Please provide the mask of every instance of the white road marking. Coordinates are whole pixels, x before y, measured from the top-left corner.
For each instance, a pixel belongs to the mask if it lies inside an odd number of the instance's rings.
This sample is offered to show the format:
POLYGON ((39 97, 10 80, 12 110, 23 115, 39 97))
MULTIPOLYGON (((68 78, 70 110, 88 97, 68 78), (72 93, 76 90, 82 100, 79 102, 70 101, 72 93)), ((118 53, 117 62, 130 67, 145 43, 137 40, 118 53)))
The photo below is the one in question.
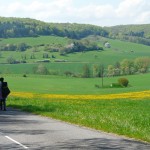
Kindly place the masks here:
POLYGON ((25 149, 28 149, 28 147, 24 145, 13 139, 8 136, 4 136, 15 143, 19 145, 25 149))

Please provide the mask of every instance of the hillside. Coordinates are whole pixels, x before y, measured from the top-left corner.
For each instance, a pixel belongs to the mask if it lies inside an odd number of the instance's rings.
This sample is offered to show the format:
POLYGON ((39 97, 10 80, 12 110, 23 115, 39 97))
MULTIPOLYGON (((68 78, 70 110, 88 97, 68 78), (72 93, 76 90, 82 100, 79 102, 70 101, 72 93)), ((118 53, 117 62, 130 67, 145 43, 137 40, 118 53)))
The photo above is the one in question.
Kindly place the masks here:
POLYGON ((7 59, 11 56, 14 60, 21 61, 25 59, 27 63, 31 63, 35 62, 39 60, 48 59, 52 62, 54 62, 57 60, 65 60, 69 62, 77 62, 98 63, 102 62, 100 63, 109 64, 117 62, 115 61, 120 61, 126 58, 133 59, 143 56, 148 56, 149 54, 149 46, 128 42, 106 38, 99 36, 90 36, 81 40, 85 41, 89 41, 92 43, 96 43, 99 47, 103 47, 103 50, 92 49, 91 51, 80 51, 72 53, 67 53, 64 55, 62 55, 61 50, 57 52, 57 49, 51 49, 51 47, 56 47, 58 48, 67 45, 73 41, 69 38, 65 38, 56 36, 41 36, 35 38, 31 37, 21 38, 15 38, 1 39, 0 43, 1 47, 2 45, 6 45, 7 47, 13 45, 11 44, 16 45, 20 43, 25 43, 30 47, 25 50, 22 51, 18 50, 4 50, 0 52, 1 56, 0 57, 0 63, 7 63, 7 59), (106 40, 107 41, 111 44, 111 48, 105 48, 103 44, 106 40), (47 57, 42 56, 47 53, 47 57), (31 57, 34 56, 34 58, 31 57))
POLYGON ((122 33, 124 35, 137 36, 139 37, 150 38, 150 24, 142 24, 140 25, 120 25, 109 27, 105 27, 105 29, 106 29, 113 34, 116 35, 120 33, 122 33))
POLYGON ((94 25, 85 24, 69 23, 48 23, 41 21, 33 19, 27 18, 14 18, 12 17, 8 18, 4 17, 0 17, 0 38, 5 38, 26 37, 31 37, 46 36, 53 35, 63 37, 67 37, 73 39, 79 39, 84 38, 91 35, 96 35, 109 38, 123 40, 136 43, 140 43, 146 45, 150 45, 150 24, 132 25, 120 25, 109 27, 102 27, 94 25))
POLYGON ((13 44, 17 44, 23 42, 30 46, 27 50, 23 51, 1 51, 0 54, 0 68, 0 73, 26 73, 33 73, 33 69, 41 62, 45 60, 46 60, 47 63, 43 64, 49 69, 50 74, 64 74, 64 72, 69 71, 73 73, 78 74, 82 72, 83 70, 83 65, 88 64, 92 70, 93 66, 95 65, 99 65, 103 64, 106 69, 108 65, 113 65, 117 62, 120 62, 124 60, 124 59, 135 60, 136 58, 145 57, 149 56, 149 46, 144 45, 135 43, 128 42, 106 38, 99 36, 90 36, 81 40, 94 41, 98 46, 103 46, 103 50, 96 50, 94 49, 90 51, 69 53, 62 56, 60 52, 52 51, 45 49, 46 45, 50 45, 55 46, 65 45, 70 42, 69 38, 60 37, 56 36, 41 36, 35 38, 31 37, 21 38, 15 38, 1 39, 0 44, 6 44, 8 45, 13 44), (103 45, 104 41, 108 41, 111 45, 111 47, 106 49, 103 45), (8 63, 5 66, 4 63, 8 63))
POLYGON ((102 28, 102 27, 91 25, 86 24, 82 24, 72 23, 74 24, 66 23, 47 23, 40 21, 28 18, 10 18, 0 17, 0 36, 1 38, 22 37, 35 37, 43 35, 55 35, 63 37, 67 37, 71 38, 78 39, 91 35, 97 35, 106 36, 108 35, 107 31, 102 28))
POLYGON ((109 27, 107 27, 103 28, 109 32, 109 36, 110 38, 124 40, 132 42, 139 43, 143 44, 148 45, 150 46, 150 24, 143 24, 139 25, 121 25, 109 27))

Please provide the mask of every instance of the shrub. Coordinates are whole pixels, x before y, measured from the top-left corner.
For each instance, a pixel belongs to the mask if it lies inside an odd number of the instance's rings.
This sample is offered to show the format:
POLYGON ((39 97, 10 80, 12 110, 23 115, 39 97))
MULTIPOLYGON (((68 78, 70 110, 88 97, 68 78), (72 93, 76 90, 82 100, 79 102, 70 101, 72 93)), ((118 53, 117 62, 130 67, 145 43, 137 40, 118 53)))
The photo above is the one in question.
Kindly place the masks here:
POLYGON ((74 74, 73 73, 69 71, 65 71, 64 73, 66 76, 70 76, 74 74))
POLYGON ((49 75, 59 75, 59 71, 55 70, 49 70, 49 75))
POLYGON ((83 72, 82 77, 85 78, 89 78, 90 76, 90 69, 88 65, 86 63, 83 67, 83 72))
POLYGON ((26 73, 25 75, 24 73, 23 77, 27 77, 26 73))
POLYGON ((129 82, 128 79, 124 78, 119 78, 118 81, 119 84, 124 87, 127 87, 129 82))
POLYGON ((49 73, 48 69, 46 68, 47 67, 42 64, 40 64, 36 67, 38 68, 34 68, 36 69, 35 72, 35 73, 43 75, 48 75, 49 73))
POLYGON ((100 85, 96 84, 95 83, 95 88, 100 88, 100 85))

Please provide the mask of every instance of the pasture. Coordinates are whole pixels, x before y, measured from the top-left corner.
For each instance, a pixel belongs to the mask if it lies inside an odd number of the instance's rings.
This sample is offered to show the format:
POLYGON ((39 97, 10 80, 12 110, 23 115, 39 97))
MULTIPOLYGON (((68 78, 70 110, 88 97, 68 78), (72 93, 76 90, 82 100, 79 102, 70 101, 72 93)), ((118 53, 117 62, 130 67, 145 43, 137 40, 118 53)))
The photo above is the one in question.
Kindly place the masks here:
MULTIPOLYGON (((107 41, 111 44, 111 48, 106 48, 105 47, 103 51, 98 51, 94 50, 87 52, 84 53, 80 52, 67 54, 63 56, 58 52, 46 52, 44 51, 44 47, 39 45, 44 45, 48 44, 53 45, 61 45, 65 46, 73 40, 67 38, 54 36, 40 36, 42 37, 30 38, 32 37, 22 38, 17 38, 1 39, 0 44, 0 45, 5 44, 12 44, 25 43, 31 46, 34 46, 35 48, 34 50, 31 48, 27 50, 22 52, 14 51, 1 51, 1 55, 0 60, 1 63, 5 63, 8 57, 11 56, 17 60, 19 61, 22 59, 22 55, 26 55, 27 60, 26 58, 27 63, 34 63, 38 60, 43 60, 43 53, 48 53, 49 55, 49 59, 51 63, 55 62, 55 60, 64 60, 68 62, 73 64, 78 63, 97 63, 107 65, 113 64, 117 61, 121 61, 124 59, 134 59, 138 57, 145 56, 149 56, 149 46, 128 42, 103 38, 100 37, 96 39, 93 39, 93 42, 96 42, 99 46, 103 46, 103 41, 107 41), (33 52, 35 57, 36 58, 32 59, 30 57, 33 52), (50 57, 54 54, 55 58, 50 57)), ((68 65, 67 62, 66 65, 68 65)))
POLYGON ((70 40, 67 38, 55 36, 41 36, 39 37, 28 37, 22 38, 24 37, 18 38, 13 38, 3 39, 1 38, 0 44, 15 44, 26 43, 30 46, 37 46, 43 44, 60 44, 64 45, 68 43, 67 42, 70 40))

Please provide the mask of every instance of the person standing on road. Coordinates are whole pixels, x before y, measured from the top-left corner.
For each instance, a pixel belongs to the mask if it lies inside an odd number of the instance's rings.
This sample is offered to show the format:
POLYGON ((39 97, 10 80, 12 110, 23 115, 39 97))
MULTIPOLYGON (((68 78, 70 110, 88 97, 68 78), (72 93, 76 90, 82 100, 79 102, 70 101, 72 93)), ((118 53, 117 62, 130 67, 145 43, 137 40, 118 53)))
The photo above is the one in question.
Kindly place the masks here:
POLYGON ((6 99, 10 92, 10 91, 8 87, 7 82, 4 82, 4 78, 2 78, 4 77, 0 78, 0 107, 1 111, 3 109, 5 112, 6 110, 6 99))

